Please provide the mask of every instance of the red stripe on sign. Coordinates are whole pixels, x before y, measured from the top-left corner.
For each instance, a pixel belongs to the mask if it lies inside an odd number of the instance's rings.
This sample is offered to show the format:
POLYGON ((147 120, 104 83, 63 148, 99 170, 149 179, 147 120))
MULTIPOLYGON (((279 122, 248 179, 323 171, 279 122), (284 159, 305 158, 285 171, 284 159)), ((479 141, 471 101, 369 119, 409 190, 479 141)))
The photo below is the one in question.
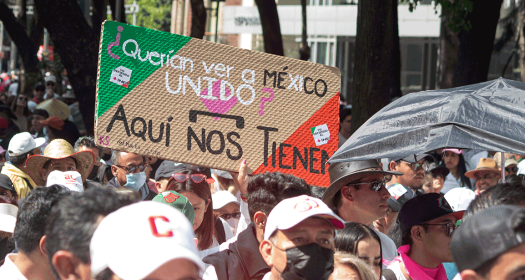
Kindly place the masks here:
POLYGON ((328 165, 326 162, 338 148, 339 120, 339 93, 334 96, 326 103, 304 123, 287 139, 282 143, 275 143, 275 158, 272 154, 273 146, 274 142, 270 139, 268 146, 268 155, 267 165, 261 164, 252 174, 257 174, 265 172, 276 172, 289 173, 301 178, 311 185, 324 187, 328 187, 330 183, 328 172, 328 165), (326 124, 330 133, 330 141, 324 145, 316 146, 313 134, 311 128, 322 125, 326 124))

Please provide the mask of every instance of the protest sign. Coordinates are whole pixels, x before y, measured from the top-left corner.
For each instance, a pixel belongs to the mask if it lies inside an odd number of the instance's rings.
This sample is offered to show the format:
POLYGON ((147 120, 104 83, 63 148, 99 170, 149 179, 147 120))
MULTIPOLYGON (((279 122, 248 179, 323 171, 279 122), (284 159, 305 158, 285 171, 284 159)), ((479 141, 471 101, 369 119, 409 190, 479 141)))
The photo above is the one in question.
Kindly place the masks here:
POLYGON ((103 23, 99 59, 95 137, 98 146, 229 171, 237 171, 242 160, 246 159, 250 174, 255 174, 267 171, 279 171, 293 174, 306 180, 310 185, 329 186, 327 159, 337 150, 338 142, 340 73, 337 68, 230 46, 110 21, 103 23))

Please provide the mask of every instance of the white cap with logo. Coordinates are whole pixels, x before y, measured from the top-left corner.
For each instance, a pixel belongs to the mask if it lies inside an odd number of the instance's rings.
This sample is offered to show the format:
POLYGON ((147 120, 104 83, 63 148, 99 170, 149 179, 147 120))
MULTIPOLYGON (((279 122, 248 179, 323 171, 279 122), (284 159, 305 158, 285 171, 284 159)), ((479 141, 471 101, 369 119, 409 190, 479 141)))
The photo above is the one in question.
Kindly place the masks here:
POLYGON ((48 175, 47 180, 46 187, 48 187, 56 184, 65 187, 71 191, 78 192, 83 192, 84 190, 81 174, 76 171, 71 171, 63 172, 58 170, 54 170, 48 175))
POLYGON ((327 219, 335 229, 345 229, 344 221, 331 210, 322 200, 305 195, 289 198, 282 201, 276 205, 269 215, 266 225, 263 239, 268 240, 276 230, 286 230, 291 228, 310 217, 319 217, 327 219))
POLYGON ((453 210, 457 212, 458 211, 466 211, 471 202, 475 199, 476 195, 472 190, 465 188, 454 188, 446 193, 444 196, 447 201, 450 205, 453 210))
POLYGON ((16 134, 12 137, 9 143, 8 148, 8 152, 9 156, 17 156, 26 153, 30 152, 32 150, 41 146, 45 143, 45 138, 38 138, 34 139, 29 132, 24 132, 16 134))
POLYGON ((94 277, 108 267, 119 277, 127 280, 144 278, 169 261, 176 259, 186 259, 195 263, 200 270, 204 272, 204 265, 199 256, 195 242, 192 226, 183 213, 173 207, 162 203, 150 201, 144 201, 123 207, 105 217, 100 223, 94 233, 90 244, 91 270, 94 277))

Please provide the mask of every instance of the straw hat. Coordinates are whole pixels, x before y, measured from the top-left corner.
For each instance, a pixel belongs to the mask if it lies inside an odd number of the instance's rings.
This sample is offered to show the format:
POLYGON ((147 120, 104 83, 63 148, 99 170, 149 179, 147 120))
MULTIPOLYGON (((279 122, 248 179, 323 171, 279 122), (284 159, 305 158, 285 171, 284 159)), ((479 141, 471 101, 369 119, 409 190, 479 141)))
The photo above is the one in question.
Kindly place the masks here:
POLYGON ((74 158, 76 161, 78 171, 81 175, 83 183, 86 180, 90 173, 95 161, 95 155, 90 151, 84 151, 75 153, 73 148, 66 140, 60 139, 55 139, 48 144, 44 151, 44 155, 34 155, 27 159, 26 163, 26 168, 30 176, 38 186, 45 186, 46 179, 41 176, 41 172, 46 162, 52 159, 74 158))
POLYGON ((499 175, 500 173, 501 175, 501 169, 499 169, 497 164, 495 160, 490 158, 481 158, 475 170, 472 170, 465 173, 465 176, 472 179, 476 179, 475 173, 479 171, 489 171, 499 175))
POLYGON ((64 120, 68 118, 70 114, 70 110, 68 105, 54 98, 43 101, 36 106, 36 109, 42 109, 48 112, 50 117, 52 116, 56 116, 64 120))

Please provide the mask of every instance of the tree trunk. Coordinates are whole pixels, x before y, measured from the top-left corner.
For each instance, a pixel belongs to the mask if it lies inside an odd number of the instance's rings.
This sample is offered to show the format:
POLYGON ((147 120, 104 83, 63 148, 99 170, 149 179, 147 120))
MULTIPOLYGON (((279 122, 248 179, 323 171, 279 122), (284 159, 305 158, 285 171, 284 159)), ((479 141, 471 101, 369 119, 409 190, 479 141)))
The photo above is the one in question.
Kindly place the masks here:
POLYGON ((307 5, 306 0, 301 0, 302 16, 302 25, 301 44, 299 52, 300 54, 300 59, 306 61, 310 58, 311 52, 310 53, 310 48, 307 41, 307 5))
POLYGON ((520 3, 518 16, 519 20, 518 29, 521 34, 519 43, 520 47, 520 52, 519 50, 520 58, 520 65, 521 73, 520 71, 521 81, 525 81, 525 0, 521 0, 520 3))
POLYGON ((357 30, 355 48, 356 54, 353 79, 352 112, 352 131, 356 130, 374 114, 390 102, 392 96, 401 96, 400 83, 400 54, 397 9, 398 0, 387 0, 383 1, 358 1, 358 7, 357 30))
POLYGON ((277 55, 284 56, 283 44, 277 8, 275 1, 255 0, 259 12, 262 30, 265 52, 277 55))
MULTIPOLYGON (((37 52, 38 50, 27 34, 23 26, 18 22, 13 13, 4 2, 0 2, 0 19, 3 23, 6 30, 10 37, 14 42, 17 47, 19 55, 22 59, 23 67, 25 74, 30 77, 38 73, 38 63, 37 52)), ((21 92, 29 96, 31 93, 31 86, 29 78, 26 83, 27 87, 21 87, 21 92)))
POLYGON ((448 25, 448 20, 450 17, 450 10, 446 9, 443 9, 441 19, 440 46, 440 50, 438 70, 438 80, 439 88, 443 89, 450 88, 454 87, 453 83, 453 79, 455 74, 455 69, 458 62, 458 58, 459 46, 460 42, 457 34, 450 29, 448 25))
POLYGON ((206 17, 207 19, 206 9, 204 5, 204 1, 202 0, 191 0, 192 19, 191 24, 191 29, 190 36, 196 38, 202 39, 205 33, 206 17))
POLYGON ((101 27, 103 22, 107 17, 106 12, 107 10, 108 0, 93 0, 92 4, 92 8, 93 6, 91 21, 92 19, 92 26, 94 31, 98 38, 100 38, 101 32, 101 27))
POLYGON ((69 80, 74 90, 77 100, 81 104, 80 108, 85 124, 88 135, 92 135, 94 131, 94 116, 98 58, 99 43, 98 37, 85 20, 84 16, 76 0, 40 0, 35 2, 35 6, 45 27, 48 31, 53 42, 55 52, 59 54, 62 60, 62 63, 67 70, 69 80))
POLYGON ((466 20, 470 20, 471 28, 467 31, 461 31, 458 35, 460 42, 458 56, 458 62, 455 68, 455 74, 453 77, 453 86, 455 87, 483 82, 487 80, 491 57, 495 36, 496 30, 500 15, 500 11, 503 0, 495 0, 491 1, 472 1, 472 12, 467 15, 466 20))
POLYGON ((117 6, 116 8, 117 2, 118 0, 109 0, 109 4, 112 12, 112 19, 119 22, 126 23, 125 4, 125 0, 120 0, 120 19, 117 19, 117 6))

